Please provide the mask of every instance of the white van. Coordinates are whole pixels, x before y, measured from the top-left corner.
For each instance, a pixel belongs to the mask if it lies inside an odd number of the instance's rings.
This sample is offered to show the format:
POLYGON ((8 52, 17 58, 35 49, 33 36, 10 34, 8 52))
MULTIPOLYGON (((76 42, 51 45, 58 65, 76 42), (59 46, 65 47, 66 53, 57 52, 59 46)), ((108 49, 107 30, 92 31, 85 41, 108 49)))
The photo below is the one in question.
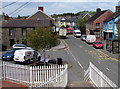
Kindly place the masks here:
POLYGON ((59 31, 59 35, 62 39, 62 37, 65 38, 66 38, 67 34, 67 30, 66 29, 61 27, 59 31))
POLYGON ((41 59, 41 55, 34 50, 30 49, 22 49, 20 50, 16 50, 14 54, 14 59, 13 57, 15 63, 16 62, 24 62, 29 64, 30 62, 35 60, 35 56, 36 57, 38 61, 39 60, 41 59))
POLYGON ((74 36, 77 37, 81 37, 81 31, 79 29, 75 29, 77 30, 74 30, 74 36))
POLYGON ((95 41, 96 41, 96 36, 94 35, 86 35, 86 42, 91 44, 92 43, 95 41))

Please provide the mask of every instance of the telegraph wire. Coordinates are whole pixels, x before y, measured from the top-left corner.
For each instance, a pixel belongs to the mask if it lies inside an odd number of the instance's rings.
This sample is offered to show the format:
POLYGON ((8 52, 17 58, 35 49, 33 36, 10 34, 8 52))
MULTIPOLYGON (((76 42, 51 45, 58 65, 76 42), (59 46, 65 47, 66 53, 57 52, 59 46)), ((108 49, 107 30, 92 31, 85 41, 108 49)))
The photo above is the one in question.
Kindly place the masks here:
POLYGON ((30 4, 32 3, 30 2, 28 3, 24 6, 24 7, 20 9, 16 12, 12 15, 14 15, 20 12, 21 11, 30 4))
POLYGON ((3 8, 0 8, 1 9, 5 8, 13 4, 18 2, 19 0, 16 1, 11 3, 2 7, 3 8))
POLYGON ((16 12, 16 11, 20 9, 30 2, 32 0, 29 0, 29 1, 25 3, 19 7, 9 14, 10 15, 11 15, 16 12))

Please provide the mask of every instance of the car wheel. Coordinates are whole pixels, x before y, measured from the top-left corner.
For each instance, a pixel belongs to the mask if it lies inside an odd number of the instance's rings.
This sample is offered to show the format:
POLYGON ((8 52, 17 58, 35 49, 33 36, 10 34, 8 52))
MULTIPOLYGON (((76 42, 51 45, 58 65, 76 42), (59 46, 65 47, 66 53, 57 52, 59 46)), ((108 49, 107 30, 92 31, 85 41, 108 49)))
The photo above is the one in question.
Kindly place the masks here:
POLYGON ((41 60, 41 56, 39 56, 38 59, 39 62, 41 60))
POLYGON ((30 64, 30 60, 29 59, 25 62, 28 64, 30 64))

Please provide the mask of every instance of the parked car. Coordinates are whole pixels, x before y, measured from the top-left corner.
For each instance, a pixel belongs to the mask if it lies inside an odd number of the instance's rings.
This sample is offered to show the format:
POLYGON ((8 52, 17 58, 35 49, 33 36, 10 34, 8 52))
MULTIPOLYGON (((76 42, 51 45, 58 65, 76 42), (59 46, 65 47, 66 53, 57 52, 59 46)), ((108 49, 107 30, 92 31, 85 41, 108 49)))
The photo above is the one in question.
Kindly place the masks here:
POLYGON ((94 35, 86 35, 86 43, 91 44, 96 41, 96 36, 94 35))
POLYGON ((77 30, 74 30, 74 36, 77 37, 81 37, 81 32, 78 28, 77 30))
POLYGON ((2 60, 11 60, 9 61, 13 60, 15 51, 18 50, 23 49, 21 48, 13 48, 7 52, 3 54, 2 55, 2 60))
POLYGON ((81 38, 82 41, 86 41, 86 35, 82 35, 81 38))
POLYGON ((103 43, 100 41, 96 41, 94 42, 93 43, 93 47, 98 48, 103 48, 103 43))
POLYGON ((28 47, 24 44, 15 44, 11 47, 14 48, 25 48, 28 47))
POLYGON ((36 51, 32 49, 23 49, 15 51, 14 56, 13 60, 14 58, 14 62, 18 62, 30 64, 29 63, 35 60, 36 57, 37 61, 36 59, 37 62, 39 59, 39 62, 41 58, 41 54, 36 51))
POLYGON ((20 48, 29 49, 33 49, 34 51, 34 48, 30 47, 28 47, 24 44, 15 44, 11 47, 14 48, 20 48))
POLYGON ((71 27, 67 28, 67 33, 69 34, 73 34, 73 28, 69 28, 71 27))

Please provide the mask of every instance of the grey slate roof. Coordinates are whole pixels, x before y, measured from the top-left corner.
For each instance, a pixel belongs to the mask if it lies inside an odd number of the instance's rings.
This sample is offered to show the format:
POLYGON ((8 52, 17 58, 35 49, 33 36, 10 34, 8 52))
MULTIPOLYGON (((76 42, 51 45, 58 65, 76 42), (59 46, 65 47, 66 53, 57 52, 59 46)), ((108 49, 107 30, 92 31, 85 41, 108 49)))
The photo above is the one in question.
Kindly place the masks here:
POLYGON ((109 17, 105 20, 103 21, 106 22, 107 22, 115 18, 120 15, 120 10, 114 13, 109 17))
POLYGON ((107 11, 109 10, 103 10, 105 11, 100 11, 98 12, 86 21, 87 22, 91 22, 95 20, 100 16, 107 11))
POLYGON ((13 19, 5 21, 2 22, 2 26, 3 28, 7 28, 10 27, 8 28, 13 27, 17 28, 22 27, 34 27, 41 26, 46 27, 50 26, 50 20, 47 19, 43 20, 34 20, 28 19, 30 20, 26 19, 21 19, 23 20, 18 19, 20 20, 16 19, 11 20, 13 19))

